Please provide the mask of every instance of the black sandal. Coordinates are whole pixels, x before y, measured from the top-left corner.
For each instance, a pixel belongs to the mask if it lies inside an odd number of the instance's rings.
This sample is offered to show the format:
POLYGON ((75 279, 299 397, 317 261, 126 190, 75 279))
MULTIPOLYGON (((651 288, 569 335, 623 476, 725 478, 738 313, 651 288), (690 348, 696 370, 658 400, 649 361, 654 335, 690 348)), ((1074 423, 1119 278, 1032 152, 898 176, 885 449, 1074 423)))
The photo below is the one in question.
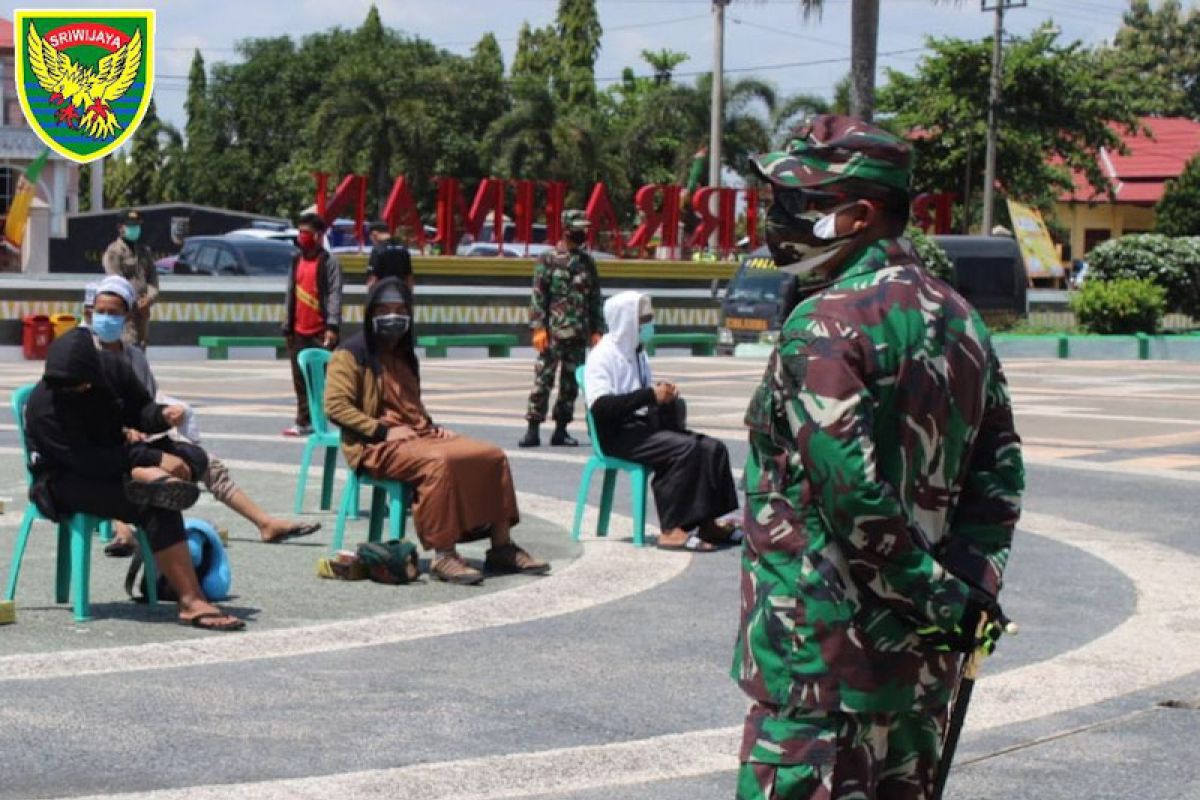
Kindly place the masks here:
POLYGON ((131 557, 135 550, 135 545, 128 541, 120 539, 115 539, 103 547, 104 556, 114 558, 124 558, 131 557))
POLYGON ((197 502, 200 492, 197 486, 193 483, 169 477, 162 477, 150 482, 145 482, 128 479, 124 485, 125 495, 130 502, 140 506, 151 506, 173 511, 182 511, 191 507, 197 502))
POLYGON ((205 612, 188 619, 180 619, 179 624, 203 630, 217 632, 231 632, 243 630, 246 626, 245 621, 219 611, 217 612, 205 612), (212 620, 222 618, 229 618, 230 622, 215 624, 205 624, 205 620, 212 620))

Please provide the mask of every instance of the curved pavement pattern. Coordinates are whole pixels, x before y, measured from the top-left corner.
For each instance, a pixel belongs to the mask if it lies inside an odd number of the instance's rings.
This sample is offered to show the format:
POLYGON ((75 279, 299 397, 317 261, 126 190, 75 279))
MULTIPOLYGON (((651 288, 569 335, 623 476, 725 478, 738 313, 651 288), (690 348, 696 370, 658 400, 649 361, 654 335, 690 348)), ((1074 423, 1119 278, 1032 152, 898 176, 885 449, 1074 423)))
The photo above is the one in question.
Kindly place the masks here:
MULTIPOLYGON (((583 552, 565 554, 549 579, 516 581, 486 595, 451 589, 445 602, 327 622, 254 630, 248 634, 90 647, 86 632, 70 651, 5 654, 0 627, 0 797, 275 798, 340 797, 503 798, 730 798, 742 699, 726 675, 736 617, 737 553, 690 556, 635 549, 627 542, 628 518, 614 520, 615 539, 586 541, 583 552)), ((948 797, 1200 797, 1200 772, 1179 746, 1200 734, 1200 713, 1185 707, 1200 698, 1200 550, 1193 483, 1200 475, 1200 369, 1175 364, 1070 365, 1015 362, 1008 366, 1031 465, 1029 500, 1008 577, 1005 608, 1022 623, 1022 635, 1005 641, 980 682, 948 797)), ((212 388, 213 367, 202 362, 159 364, 160 380, 175 393, 198 398, 212 447, 277 511, 290 506, 290 486, 271 488, 299 455, 296 447, 263 432, 286 422, 284 365, 256 361, 233 364, 235 378, 212 388)), ((519 408, 530 364, 520 360, 426 362, 427 401, 438 421, 503 444, 520 434, 519 412, 498 420, 496 406, 519 408)), ((656 369, 682 383, 694 425, 726 439, 736 464, 745 457, 736 422, 759 364, 715 359, 656 359, 656 369)), ((566 536, 583 452, 509 449, 524 512, 566 536)), ((29 367, 0 364, 0 390, 22 382, 29 367)), ((235 542, 234 560, 269 558, 271 550, 235 542)), ((12 444, 0 417, 0 463, 13 465, 12 444)), ((280 612, 264 602, 263 619, 280 612)), ((0 543, 10 521, 0 516, 0 543)))

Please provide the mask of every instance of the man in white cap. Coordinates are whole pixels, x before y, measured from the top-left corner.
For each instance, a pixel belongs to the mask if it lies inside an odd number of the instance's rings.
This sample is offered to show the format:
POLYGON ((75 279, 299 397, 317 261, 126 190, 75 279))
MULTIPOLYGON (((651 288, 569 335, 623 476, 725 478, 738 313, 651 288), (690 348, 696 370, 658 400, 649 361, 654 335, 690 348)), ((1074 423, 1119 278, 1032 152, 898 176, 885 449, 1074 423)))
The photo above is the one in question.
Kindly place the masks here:
MULTIPOLYGON (((197 455, 199 434, 191 409, 181 403, 187 410, 188 421, 178 431, 153 443, 164 451, 164 459, 170 464, 175 457, 188 462, 196 469, 196 473, 215 498, 254 524, 258 528, 262 542, 275 543, 317 532, 321 525, 297 523, 272 516, 251 499, 232 479, 224 462, 210 455, 202 461, 197 455)), ((137 379, 151 396, 178 405, 176 400, 162 395, 144 353, 138 348, 125 345, 122 339, 126 316, 136 302, 136 292, 130 282, 120 276, 108 276, 96 285, 89 326, 101 349, 121 354, 127 359, 137 379)), ((105 550, 106 554, 117 558, 132 553, 133 532, 120 522, 116 529, 116 538, 105 550)))

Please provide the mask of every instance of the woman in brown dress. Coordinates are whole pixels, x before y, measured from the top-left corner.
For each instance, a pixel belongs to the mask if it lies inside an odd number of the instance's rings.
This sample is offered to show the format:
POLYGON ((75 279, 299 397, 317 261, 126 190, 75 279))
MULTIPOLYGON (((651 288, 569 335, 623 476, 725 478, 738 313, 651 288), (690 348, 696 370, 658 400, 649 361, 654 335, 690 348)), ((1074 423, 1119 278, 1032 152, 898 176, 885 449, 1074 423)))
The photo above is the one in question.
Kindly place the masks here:
POLYGON ((509 531, 520 519, 507 458, 499 447, 453 433, 433 423, 421 400, 419 370, 413 343, 411 297, 403 282, 391 277, 375 284, 368 295, 363 332, 349 340, 334 353, 328 371, 324 400, 327 417, 340 427, 342 448, 350 467, 376 477, 408 482, 414 489, 413 515, 418 537, 425 548, 435 552, 430 574, 440 580, 462 584, 479 584, 484 575, 457 553, 456 543, 490 538, 492 546, 486 554, 485 570, 495 573, 546 574, 550 565, 534 558, 512 542, 509 531))

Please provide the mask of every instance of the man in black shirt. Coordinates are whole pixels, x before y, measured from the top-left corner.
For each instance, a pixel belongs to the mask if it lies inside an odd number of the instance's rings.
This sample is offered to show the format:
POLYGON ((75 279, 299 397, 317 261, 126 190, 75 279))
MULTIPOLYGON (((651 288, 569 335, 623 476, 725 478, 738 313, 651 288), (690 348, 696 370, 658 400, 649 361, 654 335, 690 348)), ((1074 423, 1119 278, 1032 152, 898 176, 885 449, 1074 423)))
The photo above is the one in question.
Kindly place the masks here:
POLYGON ((375 222, 370 225, 369 233, 373 246, 368 259, 366 284, 368 289, 377 281, 389 277, 397 277, 405 284, 411 295, 414 285, 414 279, 410 252, 403 242, 392 236, 387 224, 383 222, 375 222))

